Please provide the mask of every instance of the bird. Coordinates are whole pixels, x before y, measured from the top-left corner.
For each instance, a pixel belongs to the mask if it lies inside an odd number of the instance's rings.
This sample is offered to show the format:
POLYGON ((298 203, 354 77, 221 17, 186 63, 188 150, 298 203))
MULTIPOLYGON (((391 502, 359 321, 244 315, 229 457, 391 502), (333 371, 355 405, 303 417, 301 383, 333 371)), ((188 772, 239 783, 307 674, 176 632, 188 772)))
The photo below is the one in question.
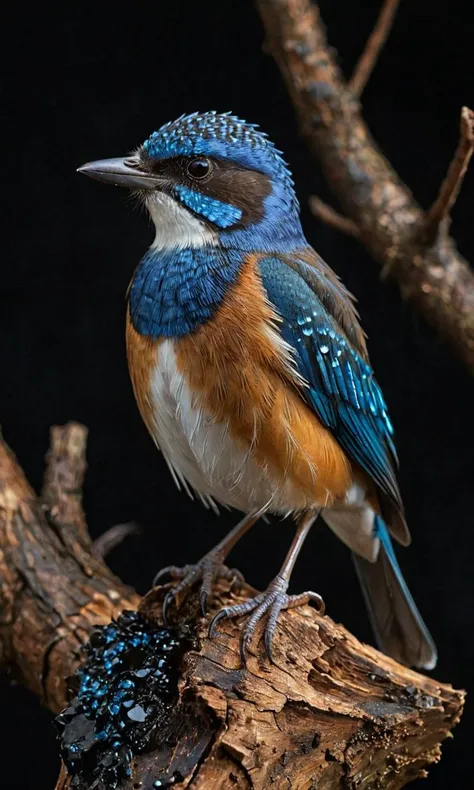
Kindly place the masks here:
POLYGON ((129 370, 138 408, 151 436, 162 453, 176 484, 214 510, 222 506, 242 512, 242 520, 196 564, 162 569, 156 581, 169 572, 175 581, 163 602, 163 617, 198 584, 203 613, 218 578, 233 578, 225 562, 231 549, 259 519, 271 515, 294 519, 295 534, 279 572, 264 591, 243 602, 220 609, 211 621, 209 635, 213 637, 222 618, 243 618, 239 644, 243 663, 258 623, 263 620, 264 647, 270 662, 280 611, 312 602, 323 615, 325 602, 318 592, 287 593, 292 570, 310 529, 318 517, 350 548, 378 647, 403 664, 429 670, 436 666, 437 650, 403 578, 391 539, 406 547, 411 542, 397 479, 397 459, 392 426, 385 401, 373 372, 353 295, 305 239, 293 177, 280 151, 260 128, 229 113, 193 112, 163 125, 126 157, 92 161, 78 168, 79 172, 104 183, 128 188, 146 207, 155 227, 155 238, 135 270, 127 294, 126 341, 129 370))

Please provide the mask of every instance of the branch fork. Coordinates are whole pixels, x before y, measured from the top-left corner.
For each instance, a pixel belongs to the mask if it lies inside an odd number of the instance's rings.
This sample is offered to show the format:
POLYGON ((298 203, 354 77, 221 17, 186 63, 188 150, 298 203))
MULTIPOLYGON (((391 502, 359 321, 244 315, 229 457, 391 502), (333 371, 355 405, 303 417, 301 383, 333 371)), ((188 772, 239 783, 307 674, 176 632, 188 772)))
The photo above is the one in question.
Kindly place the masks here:
POLYGON ((451 346, 456 355, 470 371, 474 373, 474 274, 448 234, 449 216, 462 184, 473 151, 473 111, 466 107, 462 108, 459 144, 437 198, 427 212, 423 211, 376 145, 362 117, 358 99, 373 69, 392 24, 398 3, 394 0, 384 0, 377 23, 350 81, 346 83, 338 66, 336 53, 329 45, 318 7, 309 0, 255 0, 265 27, 267 46, 281 70, 310 150, 318 161, 344 213, 340 214, 315 196, 309 202, 314 214, 331 227, 358 239, 379 263, 385 275, 389 274, 398 282, 402 293, 451 346))

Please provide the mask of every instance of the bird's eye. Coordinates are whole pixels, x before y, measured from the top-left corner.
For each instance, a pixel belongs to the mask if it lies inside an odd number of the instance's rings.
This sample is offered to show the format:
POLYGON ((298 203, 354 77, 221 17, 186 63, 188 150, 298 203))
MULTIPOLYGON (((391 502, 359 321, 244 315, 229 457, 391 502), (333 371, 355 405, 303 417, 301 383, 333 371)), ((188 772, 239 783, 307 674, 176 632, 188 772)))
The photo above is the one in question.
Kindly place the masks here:
POLYGON ((202 179, 206 177, 210 172, 211 168, 211 164, 209 160, 200 156, 199 158, 195 158, 190 161, 187 166, 187 172, 192 178, 197 179, 202 179))

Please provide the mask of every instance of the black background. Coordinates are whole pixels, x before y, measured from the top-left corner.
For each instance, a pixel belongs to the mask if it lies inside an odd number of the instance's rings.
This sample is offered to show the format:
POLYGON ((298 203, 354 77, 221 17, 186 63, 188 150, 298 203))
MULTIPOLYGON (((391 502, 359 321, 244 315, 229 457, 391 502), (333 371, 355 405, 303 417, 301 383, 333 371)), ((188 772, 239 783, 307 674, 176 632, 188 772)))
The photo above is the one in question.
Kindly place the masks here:
MULTIPOLYGON (((473 675, 474 643, 471 495, 474 475, 472 417, 474 389, 472 380, 435 336, 401 299, 395 285, 381 283, 378 269, 358 243, 322 226, 306 209, 309 194, 331 195, 297 131, 293 112, 274 62, 262 52, 263 32, 252 3, 240 0, 100 3, 24 4, 4 24, 10 56, 2 90, 3 127, 8 135, 1 161, 3 216, 0 322, 1 418, 4 432, 34 485, 39 486, 50 424, 76 419, 90 427, 85 503, 93 536, 115 523, 134 520, 144 526, 144 534, 114 552, 109 561, 117 573, 144 593, 159 566, 196 560, 236 521, 236 514, 213 515, 175 490, 168 472, 139 418, 127 374, 124 345, 124 294, 134 268, 152 238, 152 228, 121 192, 76 176, 74 168, 88 160, 126 153, 167 120, 192 110, 230 110, 261 125, 285 152, 295 176, 308 238, 356 294, 373 361, 394 420, 401 463, 400 481, 414 540, 401 559, 407 579, 438 644, 440 658, 435 677, 469 689, 473 675)), ((460 105, 473 103, 472 28, 467 0, 447 3, 403 2, 391 36, 363 98, 365 116, 379 145, 425 207, 432 201, 455 146, 460 105)), ((51 790, 57 774, 56 745, 49 717, 29 694, 3 682, 0 714, 2 775, 17 777, 10 786, 24 790, 51 790)), ((293 590, 314 588, 323 594, 330 614, 364 639, 372 639, 347 550, 322 526, 313 532, 294 573, 293 590)), ((338 48, 344 71, 349 74, 377 14, 380 0, 320 2, 332 44, 338 48)), ((260 525, 237 547, 231 559, 260 588, 276 573, 291 535, 290 524, 260 525)), ((472 717, 469 706, 453 740, 445 745, 443 759, 421 788, 464 787, 471 762, 472 717)), ((470 172, 454 214, 453 231, 461 250, 474 261, 473 215, 474 175, 470 172)))

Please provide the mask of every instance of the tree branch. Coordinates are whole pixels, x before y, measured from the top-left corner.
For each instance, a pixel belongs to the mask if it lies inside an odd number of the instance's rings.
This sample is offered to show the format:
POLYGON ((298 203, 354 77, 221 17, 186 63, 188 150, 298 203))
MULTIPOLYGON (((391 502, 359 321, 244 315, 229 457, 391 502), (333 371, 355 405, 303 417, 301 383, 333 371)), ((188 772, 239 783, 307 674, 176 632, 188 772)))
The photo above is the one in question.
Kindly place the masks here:
POLYGON ((50 518, 57 524, 63 524, 72 528, 81 536, 82 541, 89 545, 90 541, 82 505, 82 488, 87 467, 86 458, 87 429, 82 425, 75 423, 69 423, 64 426, 53 426, 50 431, 50 447, 46 457, 46 464, 42 497, 50 518))
POLYGON ((86 545, 90 543, 81 506, 80 484, 85 470, 84 458, 86 430, 74 423, 61 428, 53 428, 44 489, 46 508, 35 496, 13 454, 4 442, 0 442, 0 663, 9 670, 16 679, 40 697, 43 703, 57 712, 67 703, 65 678, 73 672, 81 659, 81 649, 96 624, 108 622, 124 608, 136 607, 139 598, 117 579, 104 564, 87 551, 86 545), (48 522, 47 514, 53 514, 53 526, 48 522))
POLYGON ((82 506, 82 487, 87 466, 85 456, 88 430, 83 426, 76 423, 69 423, 64 426, 53 426, 50 431, 50 447, 47 454, 41 502, 48 521, 60 536, 61 540, 71 555, 75 557, 85 574, 90 577, 94 574, 90 564, 91 542, 82 506))
POLYGON ((359 230, 356 224, 348 218, 340 214, 329 205, 316 196, 311 196, 309 202, 312 213, 323 222, 332 228, 347 235, 359 238, 359 230))
MULTIPOLYGON (((208 619, 199 618, 197 595, 177 619, 181 626, 192 624, 196 645, 183 656, 178 693, 170 715, 136 761, 136 770, 120 787, 131 790, 141 782, 144 787, 167 786, 259 790, 290 787, 300 790, 313 786, 321 790, 332 790, 337 786, 361 786, 397 789, 426 774, 426 767, 440 759, 440 742, 460 716, 462 698, 456 690, 410 671, 357 640, 328 617, 321 618, 312 607, 282 613, 273 665, 269 665, 261 649, 262 627, 253 646, 245 669, 240 664, 239 646, 240 626, 227 620, 216 639, 207 639, 208 619)), ((239 594, 230 590, 228 581, 219 583, 212 609, 244 601, 256 591, 246 585, 239 594)), ((164 590, 160 588, 147 595, 140 607, 148 622, 160 624, 164 590)), ((69 789, 71 778, 63 775, 56 790, 69 789)))
POLYGON ((384 0, 380 13, 375 26, 357 63, 352 76, 349 82, 348 86, 354 97, 359 97, 363 91, 368 81, 393 25, 394 18, 398 8, 400 0, 384 0))
MULTIPOLYGON (((199 595, 190 596, 179 609, 172 629, 162 626, 161 611, 166 588, 156 588, 142 600, 121 584, 95 555, 86 531, 80 489, 85 468, 85 429, 72 424, 52 431, 43 495, 46 505, 36 498, 9 448, 0 442, 0 663, 55 712, 64 707, 68 699, 65 678, 78 670, 71 682, 74 698, 58 720, 65 760, 56 790, 71 788, 73 771, 75 790, 141 787, 236 787, 249 790, 284 787, 305 788, 311 783, 324 790, 344 782, 396 790, 420 775, 440 757, 440 745, 460 718, 465 694, 401 666, 358 641, 342 627, 308 607, 283 613, 274 646, 274 664, 267 663, 260 638, 251 645, 247 668, 240 665, 238 624, 225 621, 216 640, 206 638, 210 618, 201 618, 199 595), (87 656, 82 648, 90 637, 87 656), (139 608, 139 614, 121 611, 139 608)), ((212 600, 212 610, 242 601, 256 592, 244 584, 239 593, 223 581, 212 600)))
POLYGON ((110 552, 124 541, 127 537, 140 535, 142 531, 140 526, 134 522, 127 522, 125 523, 117 524, 111 527, 94 540, 93 545, 94 554, 104 559, 110 552))
POLYGON ((431 244, 426 237, 426 214, 377 148, 361 116, 359 105, 348 88, 337 65, 334 52, 328 44, 318 8, 307 0, 256 0, 266 31, 266 48, 270 50, 278 63, 297 111, 301 127, 312 152, 320 162, 327 180, 348 217, 358 228, 361 241, 374 258, 398 281, 403 296, 409 299, 430 324, 435 327, 470 371, 474 373, 474 276, 467 263, 456 249, 453 241, 443 229, 431 244))
POLYGON ((445 179, 442 184, 437 198, 426 215, 425 224, 425 232, 429 243, 433 242, 438 234, 441 226, 449 217, 450 212, 456 200, 463 182, 474 148, 474 112, 466 106, 461 109, 460 128, 460 139, 454 156, 451 162, 445 179))

